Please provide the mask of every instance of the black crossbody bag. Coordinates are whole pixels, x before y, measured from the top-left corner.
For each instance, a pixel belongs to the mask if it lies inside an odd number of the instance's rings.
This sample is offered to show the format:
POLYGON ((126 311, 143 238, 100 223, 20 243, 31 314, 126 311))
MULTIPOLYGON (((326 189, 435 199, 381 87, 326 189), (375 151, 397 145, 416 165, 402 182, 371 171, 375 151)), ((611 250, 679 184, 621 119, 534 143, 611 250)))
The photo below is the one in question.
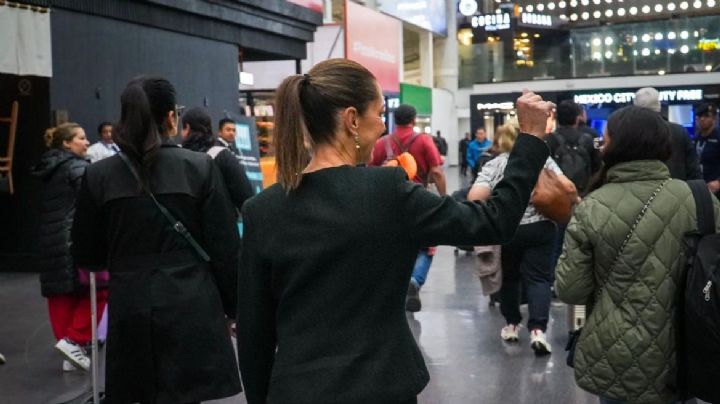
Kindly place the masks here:
POLYGON ((131 162, 124 153, 118 153, 119 156, 128 168, 140 185, 145 193, 150 197, 158 209, 168 221, 172 229, 183 237, 190 245, 204 262, 210 262, 210 258, 207 253, 194 238, 181 221, 177 219, 157 200, 155 196, 150 190, 143 186, 137 171, 131 162))

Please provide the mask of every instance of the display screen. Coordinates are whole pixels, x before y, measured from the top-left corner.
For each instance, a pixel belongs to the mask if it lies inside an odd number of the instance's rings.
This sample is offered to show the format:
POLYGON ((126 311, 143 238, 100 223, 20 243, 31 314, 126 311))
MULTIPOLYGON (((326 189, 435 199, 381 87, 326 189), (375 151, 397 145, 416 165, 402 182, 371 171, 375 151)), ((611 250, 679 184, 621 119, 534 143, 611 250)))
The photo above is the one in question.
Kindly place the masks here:
POLYGON ((693 104, 681 104, 679 105, 669 105, 668 110, 668 118, 670 122, 674 122, 687 128, 692 128, 694 125, 694 119, 693 104))
POLYGON ((446 0, 383 0, 380 4, 380 11, 438 34, 447 35, 446 8, 446 0))

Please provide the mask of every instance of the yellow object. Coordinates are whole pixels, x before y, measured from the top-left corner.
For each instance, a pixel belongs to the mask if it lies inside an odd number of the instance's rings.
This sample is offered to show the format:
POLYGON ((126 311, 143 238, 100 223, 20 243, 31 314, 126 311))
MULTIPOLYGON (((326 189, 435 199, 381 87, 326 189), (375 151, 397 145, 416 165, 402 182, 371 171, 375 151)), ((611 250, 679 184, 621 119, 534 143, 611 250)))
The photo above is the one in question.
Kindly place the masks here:
POLYGON ((277 182, 277 177, 276 162, 275 157, 261 157, 260 160, 260 166, 263 177, 263 188, 265 189, 269 187, 277 182))

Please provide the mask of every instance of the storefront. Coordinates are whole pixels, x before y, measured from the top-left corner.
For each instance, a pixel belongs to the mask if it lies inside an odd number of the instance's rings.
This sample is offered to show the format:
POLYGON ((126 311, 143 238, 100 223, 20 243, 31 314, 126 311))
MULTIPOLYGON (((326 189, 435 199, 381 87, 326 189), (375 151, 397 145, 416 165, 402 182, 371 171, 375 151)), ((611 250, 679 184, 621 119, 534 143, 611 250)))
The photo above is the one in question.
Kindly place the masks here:
MULTIPOLYGON (((633 103, 635 93, 640 87, 595 89, 564 91, 537 91, 543 98, 556 103, 570 99, 585 107, 588 117, 588 124, 594 128, 600 133, 604 131, 609 115, 616 110, 633 103)), ((684 126, 691 137, 695 132, 695 124, 694 107, 703 102, 712 102, 717 104, 720 100, 720 85, 705 85, 669 86, 668 87, 654 86, 660 93, 662 109, 662 114, 670 120, 684 126)), ((495 127, 502 124, 515 115, 515 101, 521 94, 520 92, 486 95, 475 94, 470 96, 471 114, 471 126, 473 131, 481 127, 491 133, 495 127)))

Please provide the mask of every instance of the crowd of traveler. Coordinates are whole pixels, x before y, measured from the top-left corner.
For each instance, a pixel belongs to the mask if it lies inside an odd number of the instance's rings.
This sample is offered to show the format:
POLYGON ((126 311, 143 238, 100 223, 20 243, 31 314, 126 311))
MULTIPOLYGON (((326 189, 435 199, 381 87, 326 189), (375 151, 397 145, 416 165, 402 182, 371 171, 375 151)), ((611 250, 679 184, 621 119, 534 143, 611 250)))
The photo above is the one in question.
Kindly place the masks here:
MULTIPOLYGON (((481 127, 460 143, 460 163, 473 171, 472 185, 464 202, 448 197, 439 144, 445 139, 414 133, 417 113, 411 105, 401 105, 394 113, 396 132, 385 134, 383 92, 369 70, 351 60, 333 59, 319 63, 306 74, 287 77, 276 91, 275 144, 278 182, 254 197, 235 143, 235 125, 231 119, 221 119, 214 134, 211 116, 204 109, 179 107, 173 85, 162 77, 144 76, 133 79, 122 92, 119 122, 99 124, 99 142, 90 147, 81 126, 69 122, 46 132, 47 151, 32 172, 42 181, 41 292, 48 300, 51 325, 66 367, 89 369, 91 360, 85 348, 91 336, 90 296, 82 271, 109 272, 109 283, 98 291, 98 313, 107 306, 106 403, 197 403, 244 393, 249 404, 272 402, 414 403, 430 378, 423 356, 408 326, 406 313, 421 310, 419 292, 426 280, 436 245, 500 245, 501 263, 500 311, 506 323, 499 333, 503 342, 516 344, 521 338, 521 295, 527 295, 530 348, 539 356, 553 353, 547 335, 553 284, 560 301, 589 306, 587 324, 578 341, 574 367, 578 385, 608 403, 671 403, 679 398, 667 385, 675 371, 674 298, 684 269, 682 235, 697 229, 695 204, 686 180, 703 177, 712 193, 720 191, 720 151, 715 106, 702 104, 697 111, 700 138, 692 145, 683 129, 663 119, 656 89, 640 89, 633 105, 611 114, 599 150, 582 108, 567 100, 556 105, 525 89, 517 102, 517 120, 495 128, 492 141, 481 127), (533 203, 533 190, 543 171, 572 182, 581 195, 567 228, 543 215, 533 203), (407 151, 414 159, 417 174, 411 182, 403 168, 386 166, 387 161, 407 151), (237 321, 237 356, 231 339, 237 321), (242 247, 237 220, 243 223, 242 247)), ((720 203, 713 199, 716 218, 720 218, 720 203)))

